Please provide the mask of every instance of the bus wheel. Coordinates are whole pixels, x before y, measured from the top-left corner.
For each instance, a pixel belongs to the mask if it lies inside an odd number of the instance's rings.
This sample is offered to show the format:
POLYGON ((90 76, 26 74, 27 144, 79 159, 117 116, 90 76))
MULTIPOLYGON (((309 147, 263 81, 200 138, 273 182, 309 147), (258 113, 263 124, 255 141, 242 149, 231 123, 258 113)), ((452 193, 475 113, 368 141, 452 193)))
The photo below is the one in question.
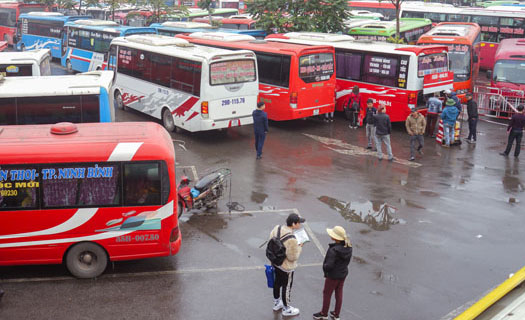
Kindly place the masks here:
POLYGON ((126 108, 123 102, 122 96, 121 96, 120 92, 117 91, 115 94, 114 101, 115 107, 121 110, 125 110, 126 108))
POLYGON ((108 260, 106 252, 97 244, 86 242, 85 242, 74 245, 68 252, 66 258, 66 262, 67 268, 74 277, 81 278, 94 278, 102 274, 106 268, 108 260))
POLYGON ((163 125, 168 132, 176 131, 175 130, 175 126, 172 114, 168 108, 165 108, 162 113, 162 121, 163 125))
POLYGON ((178 217, 179 219, 182 215, 184 210, 182 202, 179 201, 178 204, 178 217))
POLYGON ((69 73, 73 73, 73 70, 72 65, 69 59, 67 59, 66 64, 66 68, 69 73))

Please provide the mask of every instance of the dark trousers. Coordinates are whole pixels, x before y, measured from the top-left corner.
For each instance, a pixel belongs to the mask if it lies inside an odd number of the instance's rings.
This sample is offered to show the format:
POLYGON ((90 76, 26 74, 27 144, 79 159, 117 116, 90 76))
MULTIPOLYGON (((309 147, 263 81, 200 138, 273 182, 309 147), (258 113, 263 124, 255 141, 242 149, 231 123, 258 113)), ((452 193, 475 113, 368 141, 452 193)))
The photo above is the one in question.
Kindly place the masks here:
POLYGON ((325 282, 323 292, 323 305, 321 313, 325 315, 328 315, 332 293, 335 291, 335 305, 334 312, 336 317, 340 316, 341 306, 342 308, 343 291, 344 283, 345 279, 335 279, 325 278, 325 282))
POLYGON ((470 118, 468 119, 469 129, 469 134, 467 139, 469 140, 474 139, 472 140, 476 141, 476 134, 478 118, 470 118))
POLYGON ((260 157, 262 154, 263 147, 265 139, 266 133, 255 133, 255 148, 257 153, 257 157, 260 157))
POLYGON ((507 149, 503 152, 508 155, 511 151, 514 140, 516 140, 516 145, 514 153, 514 157, 518 157, 520 153, 521 143, 523 132, 520 130, 511 130, 508 137, 508 143, 506 148, 507 149))
POLYGON ((350 116, 351 126, 353 127, 357 127, 359 125, 358 120, 358 116, 359 112, 357 111, 353 111, 351 108, 351 118, 350 116))
POLYGON ((412 135, 414 136, 410 136, 410 156, 411 158, 415 157, 416 143, 418 144, 417 151, 421 150, 423 148, 424 144, 424 139, 423 135, 412 135))
POLYGON ((275 299, 280 299, 280 292, 282 289, 282 300, 285 307, 289 306, 290 302, 290 293, 293 283, 293 278, 294 272, 286 272, 274 266, 275 274, 275 278, 273 290, 273 294, 275 299))
POLYGON ((438 121, 439 114, 435 113, 427 113, 427 119, 426 134, 429 136, 433 136, 435 131, 435 127, 438 121))

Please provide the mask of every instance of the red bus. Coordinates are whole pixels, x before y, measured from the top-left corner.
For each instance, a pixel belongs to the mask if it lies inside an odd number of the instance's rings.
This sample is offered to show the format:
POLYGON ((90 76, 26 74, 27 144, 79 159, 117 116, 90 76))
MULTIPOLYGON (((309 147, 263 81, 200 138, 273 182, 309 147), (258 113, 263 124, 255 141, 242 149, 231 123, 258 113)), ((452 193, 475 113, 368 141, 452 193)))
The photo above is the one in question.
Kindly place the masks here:
POLYGON ((505 90, 516 90, 525 91, 525 39, 505 39, 501 41, 495 55, 495 62, 492 73, 488 72, 491 79, 491 87, 499 88, 505 90))
POLYGON ((397 45, 391 43, 356 40, 347 35, 305 32, 290 32, 292 33, 270 35, 265 38, 269 41, 295 43, 314 46, 322 44, 329 44, 335 48, 336 62, 336 75, 337 79, 336 94, 337 99, 336 110, 342 111, 354 86, 358 86, 360 90, 361 116, 362 121, 368 98, 372 98, 378 105, 384 105, 393 122, 405 121, 413 107, 424 111, 427 98, 435 92, 452 89, 452 73, 448 71, 447 46, 424 46, 397 45))
POLYGON ((257 21, 246 16, 241 15, 237 15, 235 16, 231 16, 228 18, 224 18, 220 20, 221 26, 223 28, 233 29, 240 30, 248 30, 257 29, 256 25, 257 21))
POLYGON ((252 36, 218 32, 207 33, 197 32, 188 36, 176 35, 196 44, 227 49, 240 49, 251 50, 256 54, 259 74, 259 99, 265 102, 269 119, 279 121, 296 119, 319 115, 334 111, 335 101, 334 91, 336 82, 334 59, 334 48, 330 46, 309 46, 285 43, 276 43, 263 40, 257 40, 252 36))
POLYGON ((20 2, 0 2, 0 40, 6 41, 10 45, 16 44, 18 37, 16 33, 18 20, 19 15, 23 13, 42 11, 46 11, 46 6, 42 4, 27 4, 20 2))
POLYGON ((158 124, 150 122, 130 123, 100 123, 11 126, 0 127, 0 235, 0 265, 51 264, 64 263, 73 275, 80 278, 93 278, 103 273, 109 261, 128 260, 173 255, 178 252, 181 244, 181 238, 176 212, 177 208, 174 147, 169 134, 158 124))
POLYGON ((450 22, 443 22, 438 24, 431 30, 420 37, 417 43, 419 45, 447 45, 449 54, 449 68, 454 74, 454 89, 462 101, 464 101, 466 92, 472 92, 475 80, 478 76, 479 70, 479 59, 481 35, 480 36, 481 29, 478 24, 474 23, 450 22))

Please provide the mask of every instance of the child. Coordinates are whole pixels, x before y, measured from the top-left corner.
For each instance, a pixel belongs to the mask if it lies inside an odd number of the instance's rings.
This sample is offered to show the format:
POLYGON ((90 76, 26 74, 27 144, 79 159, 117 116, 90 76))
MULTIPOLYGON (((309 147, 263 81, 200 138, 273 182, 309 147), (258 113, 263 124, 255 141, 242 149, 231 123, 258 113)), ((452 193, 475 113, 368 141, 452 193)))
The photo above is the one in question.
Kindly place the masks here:
POLYGON ((331 239, 336 242, 330 244, 323 263, 323 269, 325 277, 325 282, 323 292, 323 306, 321 311, 313 315, 313 319, 328 319, 328 310, 330 306, 331 295, 335 290, 335 298, 336 302, 334 311, 329 312, 333 320, 339 320, 339 316, 342 305, 343 291, 344 282, 348 272, 348 265, 350 262, 352 255, 352 247, 344 229, 340 226, 336 226, 331 229, 327 228, 326 230, 331 239))

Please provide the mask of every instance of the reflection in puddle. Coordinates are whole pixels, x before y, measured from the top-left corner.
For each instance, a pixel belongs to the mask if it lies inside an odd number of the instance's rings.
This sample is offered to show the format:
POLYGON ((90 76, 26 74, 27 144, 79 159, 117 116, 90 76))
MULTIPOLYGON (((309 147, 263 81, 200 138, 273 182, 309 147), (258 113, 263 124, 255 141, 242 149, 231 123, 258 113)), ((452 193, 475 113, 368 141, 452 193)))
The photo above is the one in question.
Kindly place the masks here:
POLYGON ((260 192, 252 191, 251 197, 251 201, 252 201, 259 204, 264 203, 264 202, 268 197, 268 195, 264 193, 260 192))
POLYGON ((438 197, 439 195, 440 194, 432 191, 426 190, 422 190, 421 189, 420 194, 430 197, 438 197))
POLYGON ((353 202, 345 202, 326 196, 320 196, 318 199, 338 212, 347 220, 354 222, 367 224, 371 229, 378 231, 384 231, 389 229, 390 225, 399 224, 405 224, 406 222, 401 219, 391 217, 398 210, 386 203, 375 201, 367 201, 361 202, 357 201, 353 202))

